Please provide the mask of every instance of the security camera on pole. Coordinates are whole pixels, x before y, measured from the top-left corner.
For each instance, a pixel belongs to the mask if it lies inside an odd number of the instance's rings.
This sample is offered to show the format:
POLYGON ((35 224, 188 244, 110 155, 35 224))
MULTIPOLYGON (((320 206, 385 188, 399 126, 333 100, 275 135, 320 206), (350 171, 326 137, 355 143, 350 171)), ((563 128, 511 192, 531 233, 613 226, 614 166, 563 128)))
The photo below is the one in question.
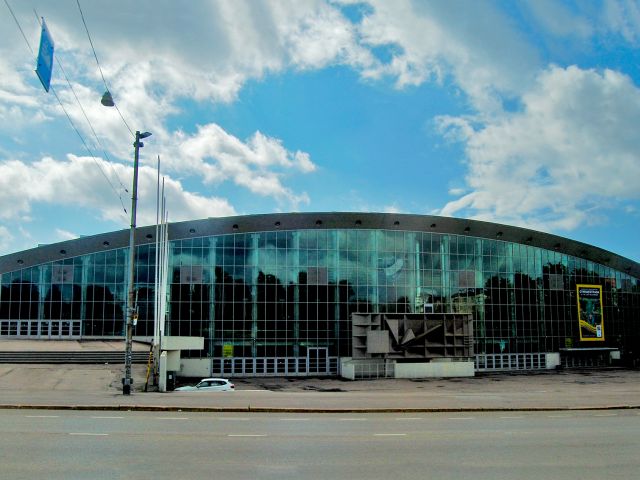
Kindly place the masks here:
POLYGON ((139 149, 145 145, 140 140, 151 136, 151 132, 144 132, 136 131, 134 145, 134 167, 131 218, 129 258, 129 271, 128 288, 127 311, 126 329, 125 352, 125 369, 124 376, 122 380, 123 386, 123 395, 129 395, 131 391, 132 380, 131 376, 132 362, 132 343, 134 320, 137 320, 137 308, 135 304, 135 234, 136 222, 137 194, 139 149))

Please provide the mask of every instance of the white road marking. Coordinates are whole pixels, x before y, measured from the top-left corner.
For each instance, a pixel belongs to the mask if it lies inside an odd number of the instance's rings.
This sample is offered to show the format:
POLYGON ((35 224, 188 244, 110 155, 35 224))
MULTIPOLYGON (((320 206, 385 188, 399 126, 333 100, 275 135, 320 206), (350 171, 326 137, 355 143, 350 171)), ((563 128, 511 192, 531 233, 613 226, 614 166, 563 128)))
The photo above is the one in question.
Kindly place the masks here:
POLYGON ((26 418, 59 418, 59 416, 53 415, 25 415, 26 418))
POLYGON ((97 419, 122 419, 125 417, 117 416, 93 416, 90 418, 97 419))
POLYGON ((605 413, 601 414, 596 414, 593 416, 598 417, 608 417, 617 416, 617 414, 615 413, 605 413))
POLYGON ((368 419, 364 418, 340 418, 339 421, 365 421, 368 419))
POLYGON ((76 432, 78 433, 73 432, 71 433, 69 433, 69 435, 82 436, 108 436, 108 434, 106 433, 92 433, 76 432))
POLYGON ((249 421, 250 419, 251 418, 237 417, 222 417, 218 419, 224 421, 249 421))
POLYGON ((374 436, 405 436, 408 434, 404 433, 375 433, 374 436))
POLYGON ((572 417, 572 415, 548 415, 548 418, 568 418, 572 417))
POLYGON ((311 419, 307 418, 281 418, 278 420, 285 421, 308 421, 311 419))
POLYGON ((501 419, 521 419, 525 417, 519 416, 502 416, 501 419))
POLYGON ((424 418, 420 417, 402 417, 394 419, 398 421, 411 420, 421 420, 424 418))
POLYGON ((163 420, 187 420, 190 418, 188 417, 156 417, 156 419, 163 420))
POLYGON ((227 436, 232 437, 265 437, 268 435, 262 434, 230 434, 227 436))
POLYGON ((448 417, 448 420, 469 420, 474 419, 474 417, 448 417))

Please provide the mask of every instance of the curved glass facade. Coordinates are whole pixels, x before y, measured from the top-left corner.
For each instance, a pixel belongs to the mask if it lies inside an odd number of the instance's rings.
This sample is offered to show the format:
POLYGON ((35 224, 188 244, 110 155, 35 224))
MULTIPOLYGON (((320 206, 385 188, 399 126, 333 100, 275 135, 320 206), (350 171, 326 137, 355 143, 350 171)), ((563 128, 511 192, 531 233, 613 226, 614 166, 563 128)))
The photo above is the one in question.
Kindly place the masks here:
MULTIPOLYGON (((638 348, 640 324, 640 280, 608 267, 565 254, 528 245, 463 235, 380 229, 313 229, 229 234, 169 241, 168 311, 165 334, 205 337, 205 350, 185 352, 190 357, 305 357, 309 348, 325 348, 331 357, 351 357, 351 313, 421 313, 425 311, 473 314, 476 354, 555 352, 564 347, 592 346, 580 340, 577 285, 600 285, 605 339, 597 346, 619 348, 624 353, 638 348)), ((117 249, 49 262, 0 275, 0 336, 74 337, 106 337, 123 335, 125 306, 128 249, 117 249)), ((153 336, 155 249, 154 244, 137 247, 136 284, 139 319, 134 336, 153 336)))

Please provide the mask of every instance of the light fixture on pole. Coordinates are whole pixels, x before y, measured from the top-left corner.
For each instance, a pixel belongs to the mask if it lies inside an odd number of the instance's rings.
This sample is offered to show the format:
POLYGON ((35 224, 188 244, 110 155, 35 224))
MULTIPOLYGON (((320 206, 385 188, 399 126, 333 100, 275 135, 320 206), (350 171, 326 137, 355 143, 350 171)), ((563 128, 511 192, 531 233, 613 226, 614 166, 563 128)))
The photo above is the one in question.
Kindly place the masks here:
POLYGON ((124 376, 122 380, 123 386, 123 395, 129 395, 131 391, 132 380, 131 376, 132 360, 132 343, 134 320, 137 320, 137 309, 135 305, 135 240, 137 196, 139 149, 145 145, 139 140, 152 136, 150 132, 144 132, 136 131, 134 145, 134 166, 130 237, 129 246, 129 269, 126 326, 125 349, 125 369, 124 376))
POLYGON ((102 97, 101 101, 102 105, 109 107, 111 107, 115 106, 115 103, 111 94, 108 90, 106 90, 102 97))

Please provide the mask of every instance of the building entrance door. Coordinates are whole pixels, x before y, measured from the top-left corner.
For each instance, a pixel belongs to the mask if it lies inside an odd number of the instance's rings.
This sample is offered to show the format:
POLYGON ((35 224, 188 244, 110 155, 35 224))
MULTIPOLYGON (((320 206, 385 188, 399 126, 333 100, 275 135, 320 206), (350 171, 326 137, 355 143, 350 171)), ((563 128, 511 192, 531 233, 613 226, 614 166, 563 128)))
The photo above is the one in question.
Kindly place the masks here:
POLYGON ((311 347, 307 349, 307 372, 310 374, 329 374, 328 349, 325 347, 311 347))

